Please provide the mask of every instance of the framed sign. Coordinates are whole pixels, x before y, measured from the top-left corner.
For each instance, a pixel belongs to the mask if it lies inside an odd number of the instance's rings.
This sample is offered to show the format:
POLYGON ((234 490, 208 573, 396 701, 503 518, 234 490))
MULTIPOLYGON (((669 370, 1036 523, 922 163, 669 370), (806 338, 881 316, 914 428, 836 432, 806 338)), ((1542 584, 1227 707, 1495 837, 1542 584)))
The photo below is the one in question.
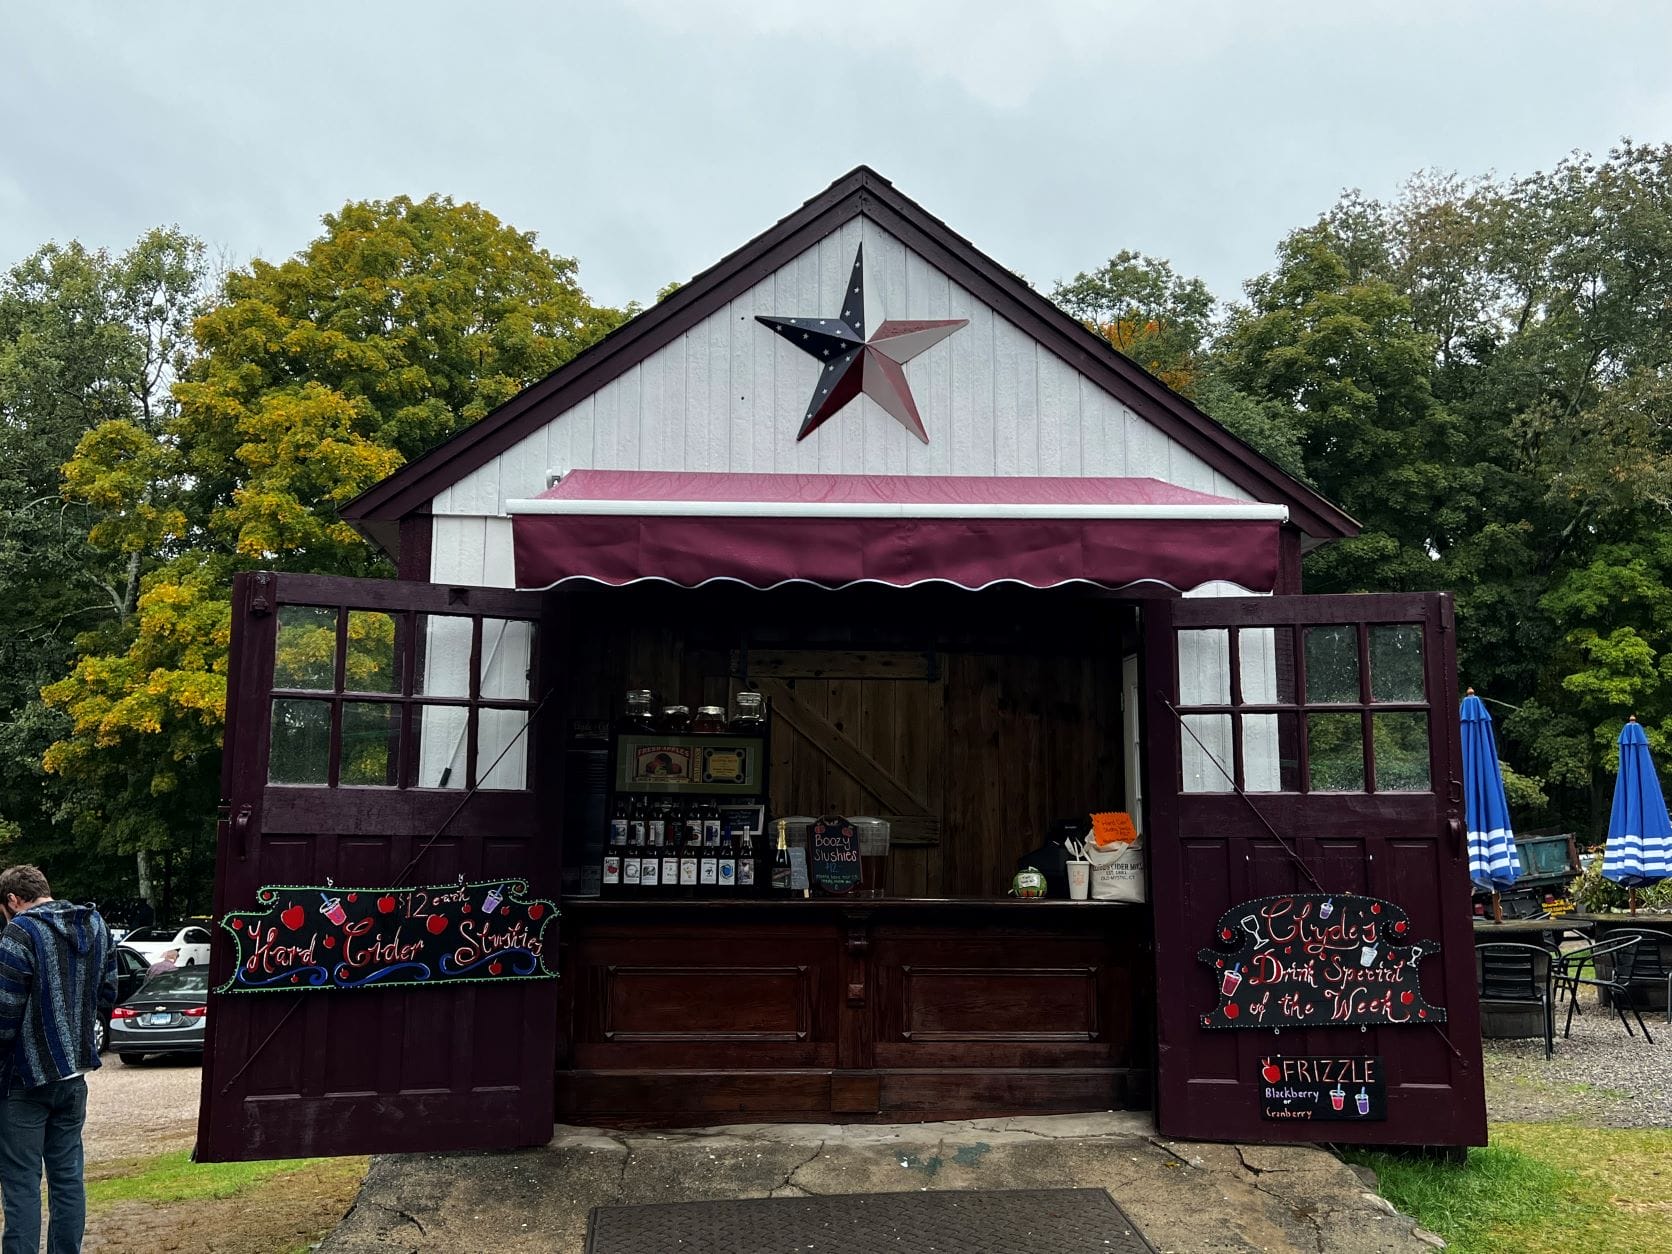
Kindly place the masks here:
POLYGON ((1424 956, 1439 952, 1438 942, 1414 939, 1407 912, 1390 901, 1356 894, 1297 893, 1249 900, 1222 914, 1215 927, 1216 948, 1202 949, 1197 957, 1213 972, 1219 1004, 1200 1018, 1203 1028, 1276 1028, 1310 1026, 1390 1026, 1445 1022, 1445 1009, 1428 1004, 1421 995, 1418 966, 1424 956))
POLYGON ((841 894, 849 892, 859 884, 861 867, 857 831, 847 819, 835 816, 818 819, 808 830, 808 846, 811 874, 815 886, 828 893, 841 894))
POLYGON ((615 777, 617 791, 641 793, 667 793, 719 795, 760 792, 763 775, 764 741, 758 738, 666 735, 651 733, 624 733, 615 739, 615 777))
POLYGON ((1301 1057, 1272 1055, 1261 1059, 1261 1116, 1268 1120, 1337 1121, 1386 1121, 1386 1076, 1380 1056, 1315 1056, 1301 1057))
POLYGON ((551 901, 527 898, 528 884, 518 879, 423 887, 264 886, 258 893, 256 910, 228 912, 219 922, 236 946, 234 972, 218 992, 280 992, 558 978, 548 962, 546 930, 559 913, 551 901))
POLYGON ((760 837, 763 831, 765 808, 764 804, 723 804, 718 807, 722 834, 728 837, 760 837))

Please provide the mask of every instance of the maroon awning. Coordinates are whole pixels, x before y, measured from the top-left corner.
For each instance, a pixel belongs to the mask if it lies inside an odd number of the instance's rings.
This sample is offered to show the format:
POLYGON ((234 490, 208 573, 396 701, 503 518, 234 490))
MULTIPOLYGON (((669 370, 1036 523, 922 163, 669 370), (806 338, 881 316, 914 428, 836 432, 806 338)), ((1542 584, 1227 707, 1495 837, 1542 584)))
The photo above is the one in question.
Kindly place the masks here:
POLYGON ((974 589, 1005 581, 1043 588, 1077 581, 1113 589, 1151 580, 1183 591, 1220 579, 1257 593, 1274 587, 1285 507, 1208 495, 1147 478, 804 475, 577 470, 537 498, 511 501, 517 587, 537 590, 576 578, 617 585, 656 579, 687 587, 725 579, 761 588, 799 581, 832 588, 867 582, 904 586, 937 581, 974 589))

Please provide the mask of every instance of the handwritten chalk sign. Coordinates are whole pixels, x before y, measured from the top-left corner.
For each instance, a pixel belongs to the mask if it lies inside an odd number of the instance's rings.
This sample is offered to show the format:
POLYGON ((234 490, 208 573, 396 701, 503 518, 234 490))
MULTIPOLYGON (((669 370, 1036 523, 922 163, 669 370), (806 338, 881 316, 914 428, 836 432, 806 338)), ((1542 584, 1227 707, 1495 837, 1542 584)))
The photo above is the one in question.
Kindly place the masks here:
POLYGON ((1203 1028, 1280 1028, 1304 1026, 1390 1026, 1445 1022, 1445 1009, 1428 1004, 1421 995, 1418 966, 1424 955, 1440 952, 1437 942, 1415 939, 1407 913, 1392 902, 1355 894, 1300 893, 1249 900, 1222 914, 1215 927, 1216 948, 1202 949, 1198 956, 1213 974, 1219 1005, 1200 1017, 1203 1028))
POLYGON ((1386 1083, 1382 1059, 1377 1056, 1299 1057, 1274 1055, 1261 1058, 1261 1118, 1276 1121, 1386 1121, 1386 1083))
POLYGON ((440 886, 389 888, 325 886, 266 886, 257 893, 258 910, 230 912, 219 921, 236 946, 234 974, 217 992, 301 991, 557 978, 557 972, 546 964, 549 943, 544 933, 558 914, 553 902, 527 898, 528 884, 520 880, 496 880, 440 886))
POLYGON ((836 894, 848 893, 859 883, 861 867, 857 831, 846 818, 832 816, 819 819, 809 830, 809 847, 812 877, 817 887, 826 892, 836 894))

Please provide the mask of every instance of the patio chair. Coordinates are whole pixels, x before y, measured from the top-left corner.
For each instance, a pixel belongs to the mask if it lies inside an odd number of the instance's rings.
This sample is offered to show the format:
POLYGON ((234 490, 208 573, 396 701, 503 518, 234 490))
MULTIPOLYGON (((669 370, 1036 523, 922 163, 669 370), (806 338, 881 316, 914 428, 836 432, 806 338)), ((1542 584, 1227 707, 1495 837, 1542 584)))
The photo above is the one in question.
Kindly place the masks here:
POLYGON ((1478 983, 1481 1002, 1518 1005, 1536 1005, 1541 1007, 1547 1060, 1553 1053, 1554 996, 1552 983, 1555 955, 1541 946, 1514 942, 1490 942, 1476 945, 1478 983))
POLYGON ((1628 997, 1635 997, 1635 990, 1655 986, 1663 987, 1667 994, 1667 1021, 1672 1024, 1672 934, 1650 929, 1643 929, 1620 934, 1638 937, 1639 942, 1632 957, 1628 997))
POLYGON ((1570 1035, 1572 1021, 1578 1006, 1578 987, 1583 984, 1598 989, 1599 1004, 1614 1007, 1629 1035, 1634 1035, 1625 1010, 1630 1009, 1647 1042, 1652 1044, 1653 1040, 1630 994, 1635 956, 1639 946, 1639 936, 1633 935, 1613 935, 1606 940, 1559 955, 1554 979, 1558 997, 1564 989, 1569 995, 1570 1004, 1564 1031, 1564 1040, 1570 1035), (1593 973, 1585 977, 1583 970, 1588 961, 1593 973), (1602 974, 1606 964, 1609 974, 1602 974), (1597 959, 1607 959, 1605 965, 1597 959))

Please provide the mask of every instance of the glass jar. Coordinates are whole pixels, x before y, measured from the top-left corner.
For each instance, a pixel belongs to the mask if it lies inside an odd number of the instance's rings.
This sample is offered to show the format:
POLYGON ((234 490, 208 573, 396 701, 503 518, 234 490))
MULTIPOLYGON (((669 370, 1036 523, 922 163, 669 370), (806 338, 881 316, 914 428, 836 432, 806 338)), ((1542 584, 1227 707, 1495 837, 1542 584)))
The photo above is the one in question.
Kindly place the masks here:
POLYGON ((651 732, 655 730, 655 695, 652 690, 640 689, 627 691, 625 703, 624 726, 625 730, 637 732, 651 732))
POLYGON ((707 705, 698 707, 692 729, 693 733, 703 735, 719 735, 726 731, 725 710, 718 706, 707 705))
POLYGON ((661 713, 662 731, 671 734, 688 734, 691 729, 691 720, 689 707, 685 705, 671 705, 663 708, 661 713))
POLYGON ((732 700, 732 714, 729 729, 736 734, 757 734, 764 728, 764 698, 759 691, 745 690, 737 693, 732 700))

